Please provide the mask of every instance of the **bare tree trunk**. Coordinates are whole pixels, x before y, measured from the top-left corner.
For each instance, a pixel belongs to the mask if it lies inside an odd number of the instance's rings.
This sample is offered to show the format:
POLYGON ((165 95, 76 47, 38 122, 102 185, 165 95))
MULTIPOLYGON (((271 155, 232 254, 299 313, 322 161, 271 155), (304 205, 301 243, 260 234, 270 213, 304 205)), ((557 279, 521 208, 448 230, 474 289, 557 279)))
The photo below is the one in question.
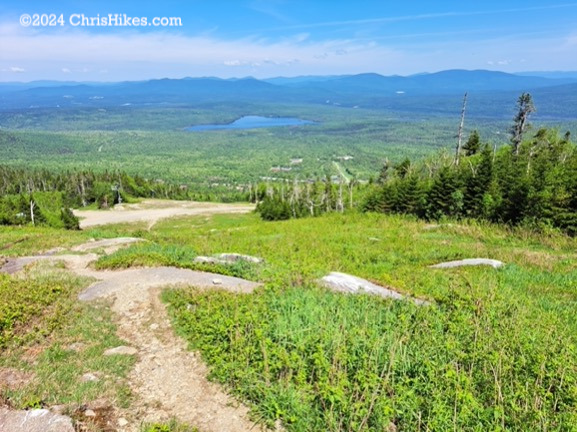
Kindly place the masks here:
POLYGON ((85 189, 84 178, 85 177, 81 176, 80 181, 80 188, 81 194, 82 206, 85 207, 87 206, 87 202, 85 196, 86 194, 85 189))
POLYGON ((339 192, 337 206, 337 211, 342 212, 340 213, 344 212, 343 193, 343 182, 342 177, 339 183, 339 192))
POLYGON ((463 104, 462 109, 460 125, 459 126, 457 138, 458 138, 454 163, 457 165, 459 164, 459 160, 462 146, 462 137, 464 125, 466 108, 467 98, 467 92, 465 92, 463 100, 463 104))
POLYGON ((311 187, 310 183, 307 182, 306 189, 306 200, 309 210, 311 216, 314 216, 314 202, 312 198, 311 197, 311 193, 310 189, 311 187))
POLYGON ((30 216, 32 224, 33 225, 35 225, 35 220, 34 209, 36 206, 36 204, 32 198, 30 201, 30 216))
POLYGON ((352 210, 353 206, 353 189, 357 182, 354 179, 350 181, 348 185, 349 191, 349 206, 352 210))

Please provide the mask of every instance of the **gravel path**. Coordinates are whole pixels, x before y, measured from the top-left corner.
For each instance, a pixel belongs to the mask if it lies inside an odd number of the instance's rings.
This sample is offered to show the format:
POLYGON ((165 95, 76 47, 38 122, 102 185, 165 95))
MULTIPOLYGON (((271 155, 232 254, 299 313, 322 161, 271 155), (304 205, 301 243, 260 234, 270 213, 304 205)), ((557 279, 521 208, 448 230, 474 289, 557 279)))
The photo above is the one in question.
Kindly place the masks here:
POLYGON ((101 225, 123 223, 144 222, 148 222, 149 229, 159 220, 176 216, 191 215, 204 215, 229 213, 248 213, 254 210, 255 206, 247 204, 229 204, 183 201, 155 200, 149 199, 137 204, 128 204, 118 205, 111 209, 106 211, 100 210, 78 210, 74 211, 75 215, 80 218, 80 229, 101 225))
MULTIPOLYGON (((249 419, 247 407, 239 403, 226 393, 221 386, 207 380, 208 370, 198 354, 187 350, 185 342, 174 334, 164 306, 159 299, 160 288, 169 285, 188 285, 206 289, 223 289, 241 293, 250 293, 260 284, 232 277, 169 267, 126 269, 115 271, 98 271, 90 268, 89 264, 99 256, 90 252, 85 255, 45 255, 12 259, 0 270, 14 272, 37 260, 54 260, 65 262, 68 269, 80 275, 93 277, 98 280, 80 294, 79 299, 86 302, 100 297, 112 299, 112 309, 115 313, 119 334, 129 345, 137 350, 137 362, 128 379, 132 390, 136 397, 129 410, 118 410, 118 417, 128 420, 127 424, 117 427, 120 432, 138 432, 142 422, 167 421, 174 418, 197 427, 204 432, 240 432, 265 430, 249 419)), ((93 242, 75 247, 75 251, 88 251, 99 247, 110 248, 132 243, 134 239, 126 238, 101 244, 93 242)))

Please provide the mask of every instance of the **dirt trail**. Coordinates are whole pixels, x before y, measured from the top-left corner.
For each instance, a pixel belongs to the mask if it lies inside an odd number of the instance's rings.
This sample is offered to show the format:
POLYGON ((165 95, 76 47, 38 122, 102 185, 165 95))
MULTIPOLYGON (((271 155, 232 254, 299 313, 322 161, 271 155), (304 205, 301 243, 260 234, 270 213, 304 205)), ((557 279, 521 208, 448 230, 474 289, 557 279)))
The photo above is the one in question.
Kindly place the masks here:
POLYGON ((118 205, 108 211, 96 210, 80 210, 74 211, 75 215, 80 218, 80 227, 84 228, 108 224, 140 222, 148 222, 149 229, 157 222, 161 219, 177 216, 190 215, 202 215, 230 213, 247 213, 254 210, 254 205, 246 204, 229 204, 183 201, 156 200, 151 199, 135 204, 126 204, 118 205))
MULTIPOLYGON (((128 420, 128 424, 117 429, 122 432, 138 432, 142 422, 165 421, 174 418, 197 427, 204 432, 240 432, 265 430, 248 419, 248 408, 227 395, 220 386, 207 380, 208 369, 197 353, 187 351, 185 342, 174 335, 164 306, 159 299, 160 286, 183 284, 209 289, 216 288, 242 293, 251 293, 260 284, 232 277, 169 267, 134 269, 115 271, 98 271, 87 267, 98 255, 91 253, 85 255, 47 255, 10 260, 7 265, 9 269, 17 269, 36 260, 55 260, 64 261, 68 269, 80 275, 92 277, 98 279, 78 296, 80 300, 87 301, 98 298, 109 298, 113 300, 112 308, 116 315, 119 335, 131 346, 137 349, 137 362, 128 379, 131 389, 137 397, 129 410, 120 410, 117 417, 128 420)), ((135 241, 129 238, 105 243, 106 248, 115 248, 135 241)), ((91 250, 103 245, 93 242, 78 246, 73 250, 91 250)))

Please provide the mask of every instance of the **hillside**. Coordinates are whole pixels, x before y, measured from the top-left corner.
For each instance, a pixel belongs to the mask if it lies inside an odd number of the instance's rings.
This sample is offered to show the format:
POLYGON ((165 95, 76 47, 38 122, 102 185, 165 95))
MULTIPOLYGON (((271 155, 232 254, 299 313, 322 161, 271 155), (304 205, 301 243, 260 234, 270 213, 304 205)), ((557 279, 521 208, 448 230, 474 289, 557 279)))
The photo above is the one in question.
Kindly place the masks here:
POLYGON ((10 316, 10 331, 2 330, 0 373, 26 371, 16 387, 0 388, 1 400, 15 408, 64 406, 83 427, 123 424, 130 431, 186 430, 245 431, 247 406, 262 425, 281 424, 288 432, 340 430, 340 424, 359 425, 359 430, 487 430, 503 427, 510 430, 569 429, 576 420, 575 383, 577 379, 575 343, 575 240, 553 234, 539 236, 522 229, 511 230, 489 225, 458 223, 431 225, 404 217, 349 213, 273 223, 261 222, 256 215, 200 215, 161 220, 147 230, 146 223, 102 227, 66 233, 45 228, 0 228, 1 253, 8 259, 58 248, 56 255, 39 257, 45 262, 32 265, 22 277, 0 275, 0 295, 13 301, 0 303, 0 317, 10 316), (329 292, 317 280, 332 271, 344 272, 432 303, 422 307, 407 301, 329 292), (212 273, 194 281, 207 288, 166 288, 161 295, 171 316, 168 322, 154 286, 199 278, 190 268, 231 275, 263 283, 262 288, 246 285, 244 294, 227 292, 231 278, 212 273), (431 264, 476 256, 504 261, 503 268, 481 267, 430 269, 431 264), (264 258, 263 263, 203 264, 194 258, 215 256, 222 252, 236 252, 264 258), (118 293, 110 303, 76 301, 79 292, 84 300, 118 293), (162 376, 163 370, 185 367, 181 380, 162 376), (123 346, 127 354, 101 357, 106 350, 123 346), (243 403, 232 410, 223 388, 243 403), (74 276, 75 272, 104 280, 96 283, 74 276), (186 354, 182 337, 199 354, 186 354), (221 385, 206 382, 207 363, 212 378, 221 385), (50 306, 42 316, 34 305, 50 306), (200 398, 197 387, 205 386, 200 398), (84 414, 93 409, 94 418, 84 414))
POLYGON ((468 91, 483 109, 471 112, 472 116, 500 117, 505 101, 511 101, 511 95, 526 91, 539 93, 541 97, 540 104, 544 107, 548 117, 565 119, 576 115, 573 100, 577 79, 570 76, 552 78, 516 75, 492 71, 449 70, 434 73, 405 76, 384 76, 373 73, 345 76, 278 78, 259 80, 253 78, 235 79, 201 78, 165 79, 136 82, 110 83, 85 83, 81 84, 67 83, 41 82, 26 84, 0 84, 0 110, 7 110, 49 107, 56 108, 106 108, 126 106, 174 105, 192 107, 207 103, 225 102, 268 103, 293 103, 318 105, 333 104, 345 107, 361 106, 365 108, 392 109, 414 113, 446 113, 446 107, 451 106, 454 98, 468 91), (436 111, 430 107, 440 107, 436 111))

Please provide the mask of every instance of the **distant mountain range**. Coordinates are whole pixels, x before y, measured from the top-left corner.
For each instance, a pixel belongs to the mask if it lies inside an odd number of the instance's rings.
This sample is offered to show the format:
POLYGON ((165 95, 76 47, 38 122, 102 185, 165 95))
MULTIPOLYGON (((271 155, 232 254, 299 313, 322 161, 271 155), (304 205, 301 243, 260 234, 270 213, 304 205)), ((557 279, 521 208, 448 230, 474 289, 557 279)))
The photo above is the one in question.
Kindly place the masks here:
POLYGON ((235 79, 205 78, 163 79, 133 82, 105 83, 86 83, 43 81, 28 83, 0 83, 0 110, 58 107, 58 108, 133 106, 168 104, 187 106, 226 102, 332 104, 346 108, 356 107, 397 110, 411 112, 427 112, 433 114, 454 113, 465 91, 469 93, 472 115, 489 116, 509 116, 518 95, 523 91, 532 92, 539 111, 546 117, 567 119, 577 117, 577 72, 553 72, 513 74, 482 70, 448 70, 435 73, 427 73, 408 76, 383 76, 375 73, 335 76, 323 76, 279 77, 261 80, 250 78, 235 79))

